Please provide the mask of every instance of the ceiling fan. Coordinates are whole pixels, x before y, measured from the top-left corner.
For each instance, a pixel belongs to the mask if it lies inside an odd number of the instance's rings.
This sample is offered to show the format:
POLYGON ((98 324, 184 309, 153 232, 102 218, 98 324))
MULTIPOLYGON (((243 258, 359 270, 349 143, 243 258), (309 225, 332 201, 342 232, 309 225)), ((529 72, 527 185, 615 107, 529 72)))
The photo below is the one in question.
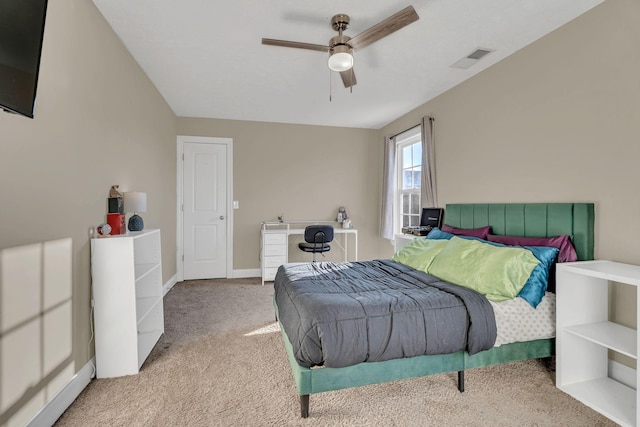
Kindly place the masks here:
POLYGON ((338 14, 332 17, 331 23, 334 30, 338 31, 338 35, 331 38, 328 45, 322 45, 291 41, 262 38, 262 45, 269 45, 296 48, 329 52, 328 67, 333 71, 339 72, 345 87, 350 88, 357 84, 353 68, 353 51, 363 48, 418 20, 419 16, 411 5, 364 31, 353 38, 342 34, 349 27, 350 17, 345 14, 338 14))

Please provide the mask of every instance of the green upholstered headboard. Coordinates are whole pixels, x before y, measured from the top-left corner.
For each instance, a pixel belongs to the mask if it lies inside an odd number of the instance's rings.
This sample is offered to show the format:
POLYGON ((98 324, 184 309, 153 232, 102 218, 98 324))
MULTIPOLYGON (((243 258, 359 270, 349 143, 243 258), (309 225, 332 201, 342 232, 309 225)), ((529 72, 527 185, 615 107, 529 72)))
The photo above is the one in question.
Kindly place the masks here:
POLYGON ((488 225, 492 225, 492 234, 534 237, 551 237, 565 234, 571 236, 579 260, 592 260, 594 256, 594 203, 524 203, 522 204, 446 204, 444 223, 452 227, 465 228, 476 228, 488 225))

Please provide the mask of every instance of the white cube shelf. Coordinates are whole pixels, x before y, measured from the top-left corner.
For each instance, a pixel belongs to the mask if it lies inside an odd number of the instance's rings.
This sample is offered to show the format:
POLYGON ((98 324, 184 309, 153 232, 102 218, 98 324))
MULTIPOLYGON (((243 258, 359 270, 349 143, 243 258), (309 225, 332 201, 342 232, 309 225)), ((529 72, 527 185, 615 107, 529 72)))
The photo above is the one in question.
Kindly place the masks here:
POLYGON ((136 374, 144 362, 164 331, 163 298, 160 230, 145 230, 124 235, 92 239, 92 275, 94 307, 95 340, 97 377, 102 378, 136 374))
POLYGON ((607 261, 586 261, 581 262, 558 264, 556 274, 557 287, 556 326, 557 331, 556 346, 556 385, 560 389, 619 424, 625 426, 636 426, 640 424, 638 417, 638 393, 633 389, 609 377, 608 370, 608 351, 612 350, 637 360, 638 350, 638 330, 609 321, 609 281, 636 287, 640 286, 640 266, 607 261))

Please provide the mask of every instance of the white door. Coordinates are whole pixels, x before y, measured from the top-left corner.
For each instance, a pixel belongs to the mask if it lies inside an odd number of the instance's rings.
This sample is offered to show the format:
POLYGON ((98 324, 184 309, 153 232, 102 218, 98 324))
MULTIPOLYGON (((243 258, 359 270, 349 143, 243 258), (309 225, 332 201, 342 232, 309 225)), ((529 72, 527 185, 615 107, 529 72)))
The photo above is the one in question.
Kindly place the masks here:
POLYGON ((186 142, 184 146, 183 191, 183 247, 184 253, 183 274, 184 280, 227 277, 227 146, 223 144, 214 144, 186 142))

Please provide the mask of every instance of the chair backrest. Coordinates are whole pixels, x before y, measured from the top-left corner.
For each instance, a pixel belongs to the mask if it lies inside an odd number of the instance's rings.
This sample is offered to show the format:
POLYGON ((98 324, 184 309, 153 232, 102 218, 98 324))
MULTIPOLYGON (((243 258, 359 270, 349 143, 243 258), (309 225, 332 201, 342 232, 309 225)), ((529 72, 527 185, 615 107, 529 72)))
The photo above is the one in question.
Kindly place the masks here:
POLYGON ((307 243, 327 243, 332 241, 334 237, 334 230, 332 226, 328 225, 313 225, 305 227, 305 231, 304 238, 307 243))

